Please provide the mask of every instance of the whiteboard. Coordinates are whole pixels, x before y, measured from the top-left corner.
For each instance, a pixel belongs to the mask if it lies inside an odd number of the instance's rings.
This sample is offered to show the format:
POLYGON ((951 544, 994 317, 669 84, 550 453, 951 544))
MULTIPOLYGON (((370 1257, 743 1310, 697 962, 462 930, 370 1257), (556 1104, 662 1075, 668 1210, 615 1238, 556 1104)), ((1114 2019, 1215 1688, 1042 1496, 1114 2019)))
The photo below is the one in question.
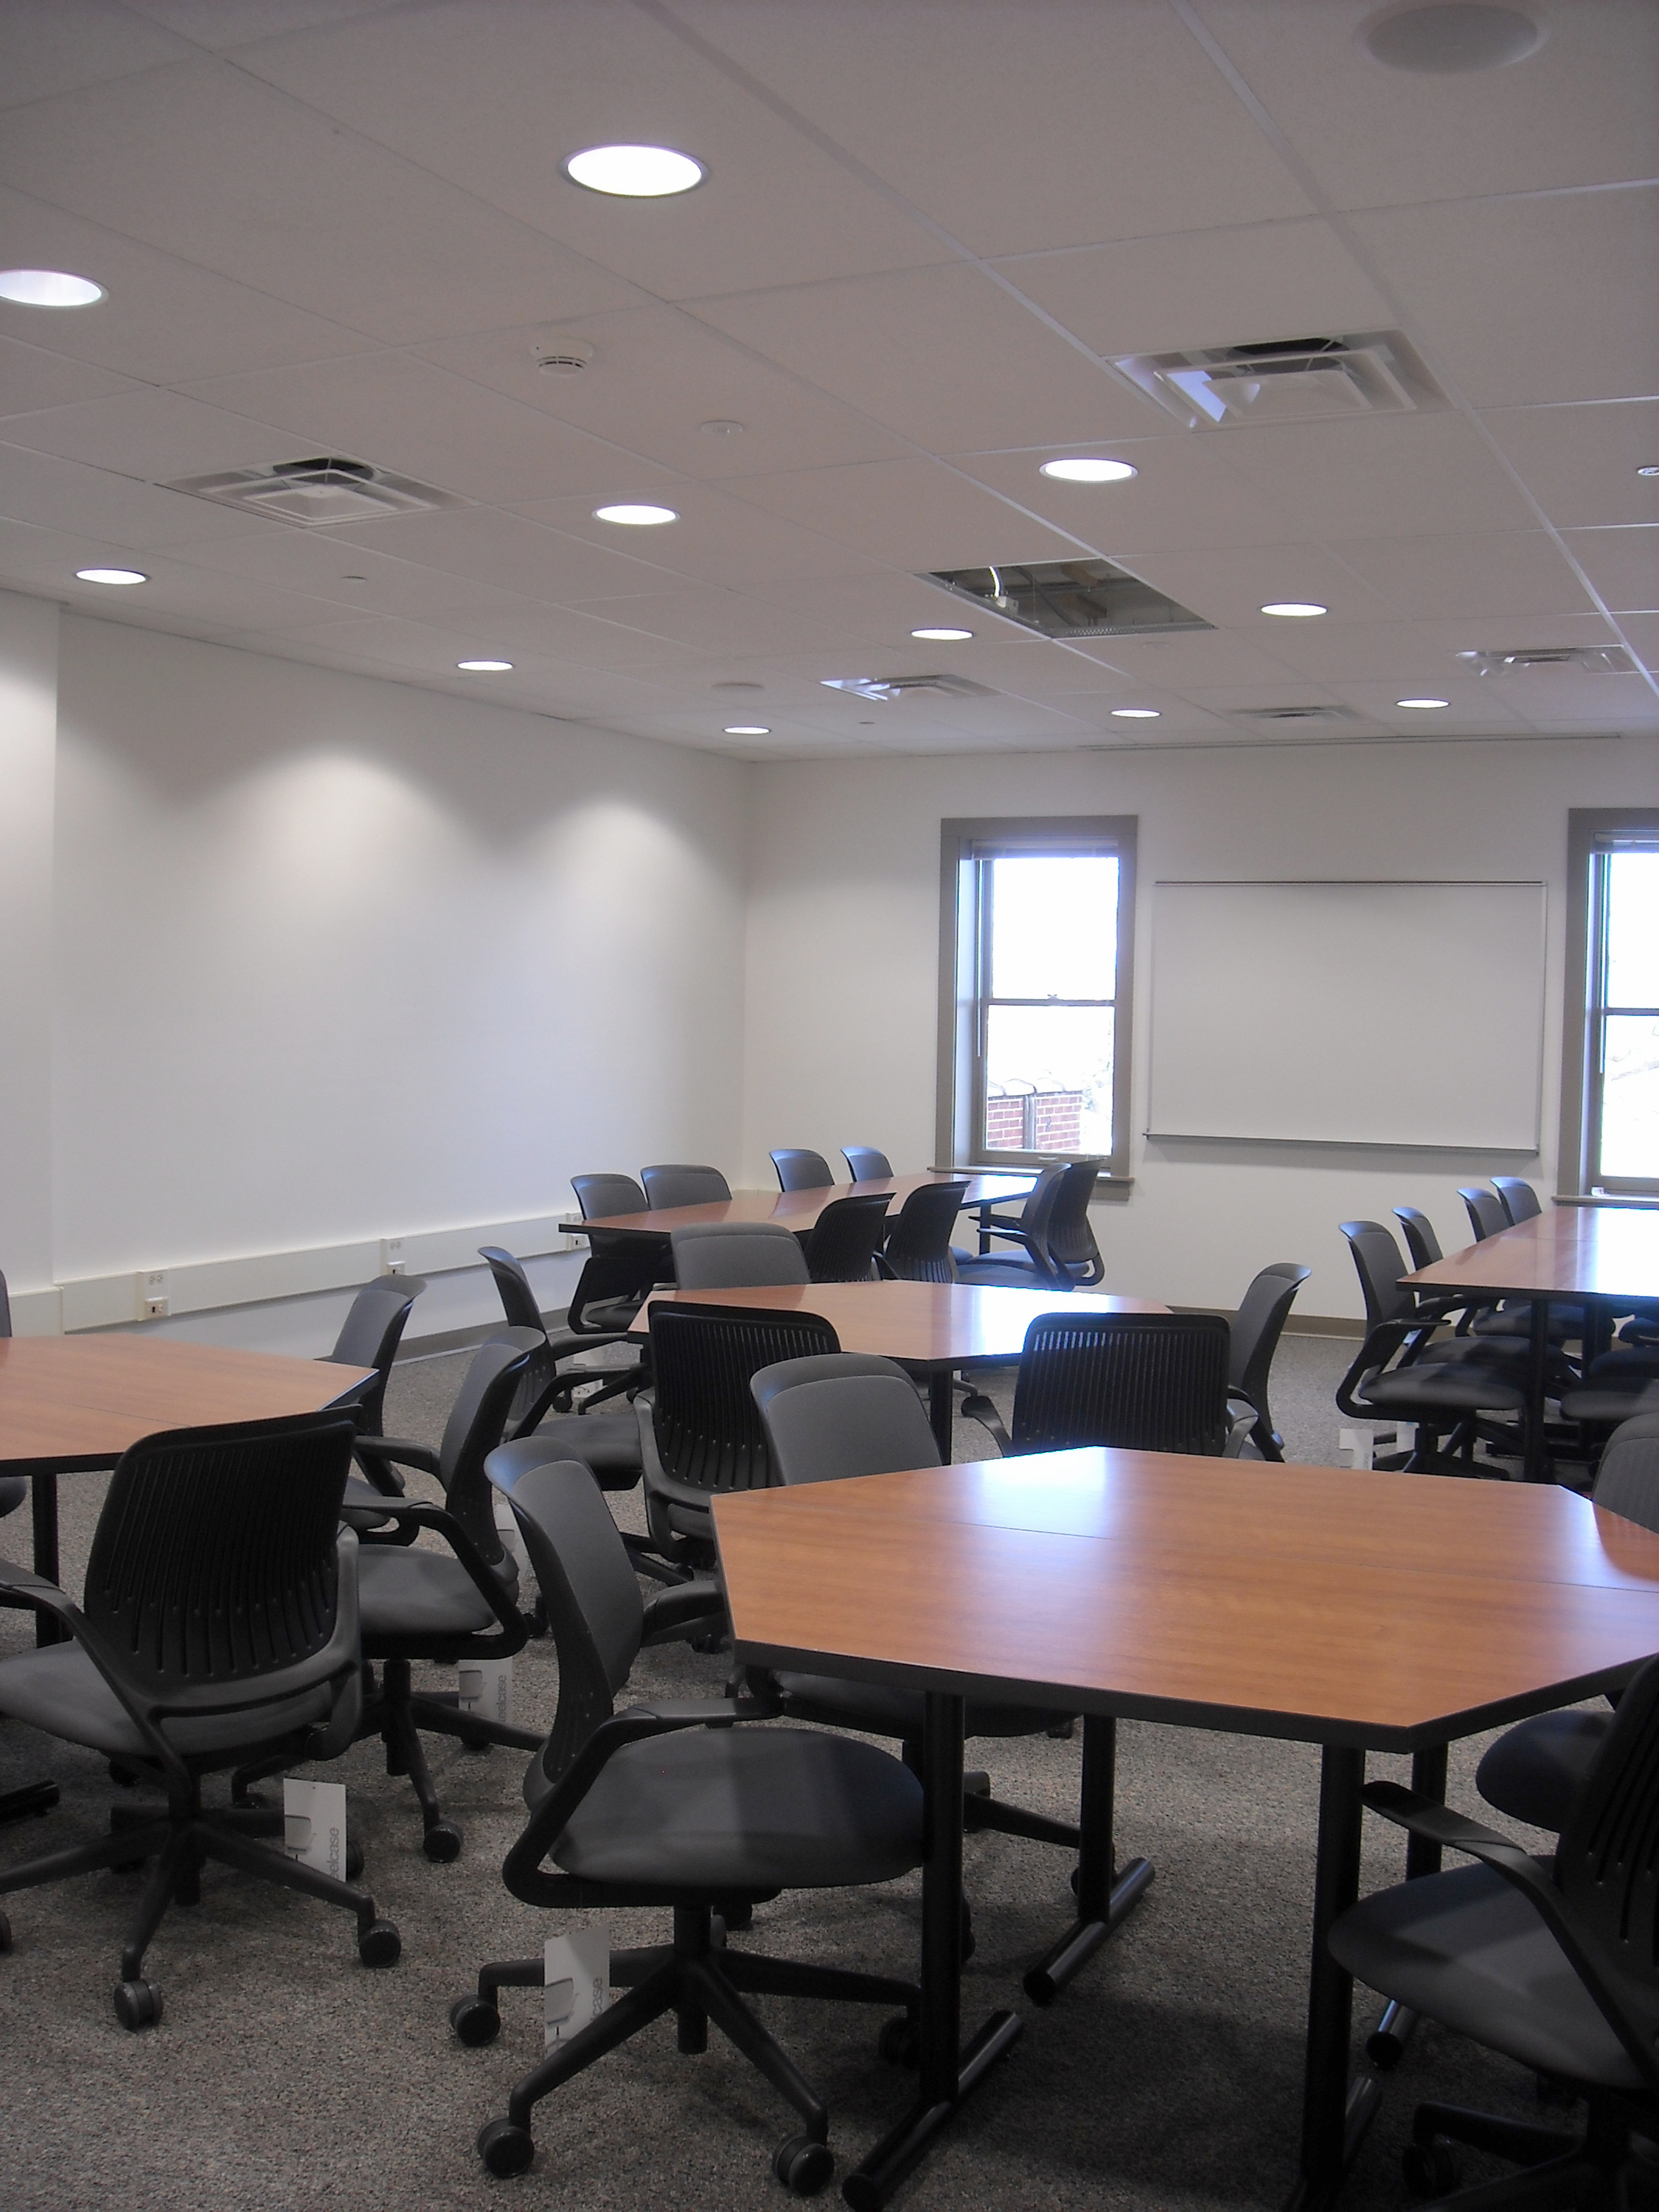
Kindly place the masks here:
POLYGON ((1536 882, 1162 882, 1153 886, 1149 1136, 1535 1152, 1540 1139, 1545 975, 1546 885, 1536 882))

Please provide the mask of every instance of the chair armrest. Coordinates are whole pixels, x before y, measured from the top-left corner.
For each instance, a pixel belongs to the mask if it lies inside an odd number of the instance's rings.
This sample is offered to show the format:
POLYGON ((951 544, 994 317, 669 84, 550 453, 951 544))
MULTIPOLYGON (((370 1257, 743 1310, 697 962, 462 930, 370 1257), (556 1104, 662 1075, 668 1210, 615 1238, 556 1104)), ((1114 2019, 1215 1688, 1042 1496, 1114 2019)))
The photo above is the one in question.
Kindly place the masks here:
POLYGON ((653 1719, 678 1727, 697 1725, 724 1727, 744 1722, 778 1717, 782 1710, 781 1699, 745 1694, 734 1698, 684 1700, 657 1700, 648 1706, 630 1707, 624 1717, 635 1717, 653 1719))
POLYGON ((1004 1456, 1011 1455, 1012 1449, 1011 1437, 993 1401, 986 1394, 972 1388, 971 1382, 959 1410, 988 1431, 996 1442, 1000 1454, 1004 1456))
POLYGON ((428 1447, 410 1439, 360 1436, 356 1441, 355 1450, 367 1462, 370 1458, 381 1462, 392 1462, 412 1467, 435 1476, 441 1471, 438 1453, 428 1447))
POLYGON ((115 1653, 64 1593, 42 1577, 12 1562, 0 1559, 0 1594, 18 1604, 52 1616, 74 1638, 130 1719, 145 1740, 149 1753, 175 1784, 190 1787, 190 1775, 179 1754, 157 1726, 150 1712, 135 1699, 121 1673, 115 1653))
POLYGON ((1355 1400, 1353 1393, 1365 1378, 1385 1366, 1412 1332, 1415 1325, 1410 1322, 1384 1322, 1368 1333, 1358 1352, 1334 1393, 1339 1409, 1352 1419, 1368 1421, 1378 1418, 1378 1409, 1355 1400))
POLYGON ((644 1609, 644 1644, 675 1640, 705 1626, 726 1626, 725 1594, 718 1582, 706 1577, 664 1589, 647 1601, 644 1609))
POLYGON ((1255 1408, 1247 1404, 1247 1410, 1239 1413, 1230 1402, 1228 1412, 1230 1426, 1221 1455, 1224 1458, 1237 1459, 1242 1457, 1244 1446, 1250 1437, 1261 1418, 1255 1408))

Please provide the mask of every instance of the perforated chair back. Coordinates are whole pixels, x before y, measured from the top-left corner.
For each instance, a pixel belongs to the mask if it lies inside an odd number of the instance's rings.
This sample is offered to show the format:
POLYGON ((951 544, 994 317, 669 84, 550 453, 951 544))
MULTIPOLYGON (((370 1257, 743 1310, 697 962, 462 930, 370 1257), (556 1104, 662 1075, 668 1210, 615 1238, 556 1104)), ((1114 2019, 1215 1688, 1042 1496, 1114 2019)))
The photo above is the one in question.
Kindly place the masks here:
POLYGON ((884 1258, 894 1276, 908 1280, 953 1282, 958 1279, 957 1264, 949 1239, 965 1199, 968 1188, 966 1179, 923 1185, 910 1194, 889 1226, 884 1258))
POLYGON ((1394 1235, 1382 1224, 1363 1219, 1341 1223, 1340 1231, 1351 1250, 1364 1300, 1368 1333, 1389 1322, 1413 1318, 1415 1313, 1415 1303, 1401 1279, 1407 1271, 1394 1235))
POLYGON ((884 1152, 873 1147, 856 1146, 844 1147, 843 1157, 847 1161, 851 1178, 854 1182, 891 1178, 894 1173, 890 1161, 884 1152))
POLYGON ((799 1238, 782 1223, 695 1224, 672 1231, 671 1238, 675 1280, 682 1290, 802 1285, 811 1279, 799 1238))
POLYGON ((886 1194, 857 1194, 832 1201, 822 1210, 805 1242, 805 1258, 810 1279, 816 1282, 855 1282, 872 1279, 875 1256, 884 1243, 890 1200, 886 1194))
POLYGON ((1229 1374, 1230 1385, 1255 1401, 1259 1396, 1263 1404, 1272 1362, 1292 1304, 1303 1283, 1309 1279, 1312 1270, 1300 1263, 1278 1262, 1262 1268, 1249 1284, 1231 1322, 1229 1374))
POLYGON ((1542 1207, 1535 1190, 1530 1183, 1521 1178, 1494 1176, 1492 1182, 1510 1225, 1541 1216, 1542 1207))
POLYGON ((1510 1224, 1505 1211, 1495 1191, 1473 1187, 1459 1187, 1459 1195, 1463 1200, 1475 1240, 1479 1242, 1500 1232, 1510 1224))
POLYGON ((1401 1226, 1414 1270, 1434 1264, 1444 1256, 1437 1234, 1428 1217, 1419 1210, 1410 1206, 1396 1206, 1392 1210, 1401 1226))
POLYGON ((655 1389, 652 1420, 658 1455, 666 1474, 680 1483, 711 1492, 765 1487, 773 1480, 769 1452, 750 1385, 755 1374, 783 1360, 839 1351, 839 1341, 830 1323, 811 1313, 776 1314, 734 1307, 658 1305, 651 1309, 650 1339, 655 1389))
POLYGON ((937 1466, 940 1458, 930 1421, 914 1383, 895 1363, 872 1355, 844 1352, 787 1361, 757 1372, 750 1386, 769 1445, 775 1480, 787 1486, 937 1466))
POLYGON ((503 1439, 514 1397, 537 1352, 546 1349, 546 1338, 538 1329, 504 1328, 486 1340, 475 1352, 452 1407, 439 1449, 439 1475, 447 1506, 485 1562, 499 1565, 507 1557, 495 1521, 484 1461, 503 1439))
POLYGON ((521 1262, 504 1248, 485 1247, 477 1250, 490 1269, 508 1327, 525 1329, 539 1335, 543 1341, 528 1363, 508 1410, 507 1428, 514 1431, 534 1412, 544 1407, 557 1376, 557 1360, 546 1338, 545 1326, 532 1285, 521 1262))
POLYGON ((1229 1430, 1227 1400, 1230 1329, 1225 1319, 1207 1314, 1176 1316, 1072 1314, 1062 1311, 1037 1316, 1026 1333, 1017 1381, 1011 1436, 1015 1454, 1096 1446, 1216 1455, 1222 1452, 1229 1430))
POLYGON ((1591 1494, 1595 1504, 1650 1529, 1659 1533, 1659 1415, 1649 1414, 1631 1417, 1614 1431, 1600 1461, 1591 1494))
POLYGON ((333 1364, 374 1369, 375 1380, 362 1388, 355 1399, 360 1434, 381 1435, 384 1399, 392 1369, 412 1305, 427 1286, 423 1279, 404 1275, 382 1277, 358 1290, 326 1360, 333 1364))
POLYGON ((1099 1174, 1098 1162, 1083 1161, 1065 1165, 1059 1177, 1044 1231, 1043 1251, 1049 1262, 1058 1272, 1082 1285, 1097 1284, 1104 1279, 1103 1262, 1089 1219, 1088 1208, 1099 1174))
POLYGON ((702 1164, 663 1164, 642 1168, 641 1177, 649 1206, 653 1211, 720 1202, 732 1195, 726 1176, 716 1168, 702 1164))
POLYGON ((790 1191, 832 1187, 836 1179, 824 1157, 811 1150, 793 1148, 771 1152, 770 1156, 782 1190, 790 1191))
POLYGON ((650 1204, 643 1189, 634 1179, 620 1174, 604 1173, 574 1176, 569 1179, 584 1220, 646 1211, 650 1204))

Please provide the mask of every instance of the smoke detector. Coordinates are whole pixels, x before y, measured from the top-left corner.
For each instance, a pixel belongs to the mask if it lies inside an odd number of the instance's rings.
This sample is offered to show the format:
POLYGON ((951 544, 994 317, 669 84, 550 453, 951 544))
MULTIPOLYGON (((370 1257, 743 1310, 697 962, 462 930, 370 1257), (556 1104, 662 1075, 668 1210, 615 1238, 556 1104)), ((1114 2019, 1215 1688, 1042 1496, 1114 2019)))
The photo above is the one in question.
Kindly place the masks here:
POLYGON ((269 470, 242 470, 172 481, 163 488, 305 526, 386 519, 387 515, 459 507, 466 503, 434 488, 351 459, 324 455, 276 465, 269 470))
POLYGON ((954 697, 983 697, 997 696, 991 687, 956 674, 906 675, 886 679, 865 677, 819 679, 824 687, 850 693, 870 701, 887 703, 908 693, 930 691, 954 697))
POLYGON ((1577 672, 1615 674, 1633 672, 1633 664, 1627 652, 1618 647, 1565 646, 1496 651, 1467 651, 1454 656, 1481 676, 1528 674, 1553 669, 1567 669, 1577 672))
POLYGON ((921 577, 1044 637, 1070 640, 1210 629, 1213 626, 1139 579, 1101 559, 991 566, 951 572, 932 572, 921 577))
POLYGON ((1415 411, 1446 404, 1414 350, 1399 331, 1291 339, 1119 358, 1115 364, 1160 406, 1190 428, 1415 411))
POLYGON ((541 372, 552 376, 574 377, 584 371, 594 358, 594 348, 585 340, 539 340, 532 349, 536 367, 541 372))

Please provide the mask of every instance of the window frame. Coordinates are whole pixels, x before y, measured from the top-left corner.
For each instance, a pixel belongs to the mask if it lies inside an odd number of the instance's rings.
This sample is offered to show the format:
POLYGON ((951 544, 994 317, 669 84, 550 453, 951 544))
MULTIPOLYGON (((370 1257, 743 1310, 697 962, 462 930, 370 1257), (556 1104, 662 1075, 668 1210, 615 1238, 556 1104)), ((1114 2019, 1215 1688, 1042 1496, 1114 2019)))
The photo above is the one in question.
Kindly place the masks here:
POLYGON ((1035 1161, 1101 1158, 1101 1185, 1129 1185, 1137 816, 951 818, 941 821, 940 965, 936 1160, 957 1166, 1027 1168, 1035 1161), (984 1011, 988 1002, 985 924, 980 893, 980 864, 988 858, 1048 854, 1058 857, 1110 854, 1119 863, 1114 1036, 1113 1146, 1109 1155, 991 1150, 982 1141, 984 1011))
POLYGON ((1606 969, 1605 895, 1596 895, 1602 855, 1632 848, 1659 847, 1659 808, 1571 809, 1569 815, 1569 891, 1558 1186, 1564 1195, 1592 1198, 1603 1194, 1610 1199, 1659 1198, 1659 1178, 1601 1177, 1594 1171, 1600 1148, 1601 1101, 1601 1041, 1607 1009, 1602 997, 1606 969))

